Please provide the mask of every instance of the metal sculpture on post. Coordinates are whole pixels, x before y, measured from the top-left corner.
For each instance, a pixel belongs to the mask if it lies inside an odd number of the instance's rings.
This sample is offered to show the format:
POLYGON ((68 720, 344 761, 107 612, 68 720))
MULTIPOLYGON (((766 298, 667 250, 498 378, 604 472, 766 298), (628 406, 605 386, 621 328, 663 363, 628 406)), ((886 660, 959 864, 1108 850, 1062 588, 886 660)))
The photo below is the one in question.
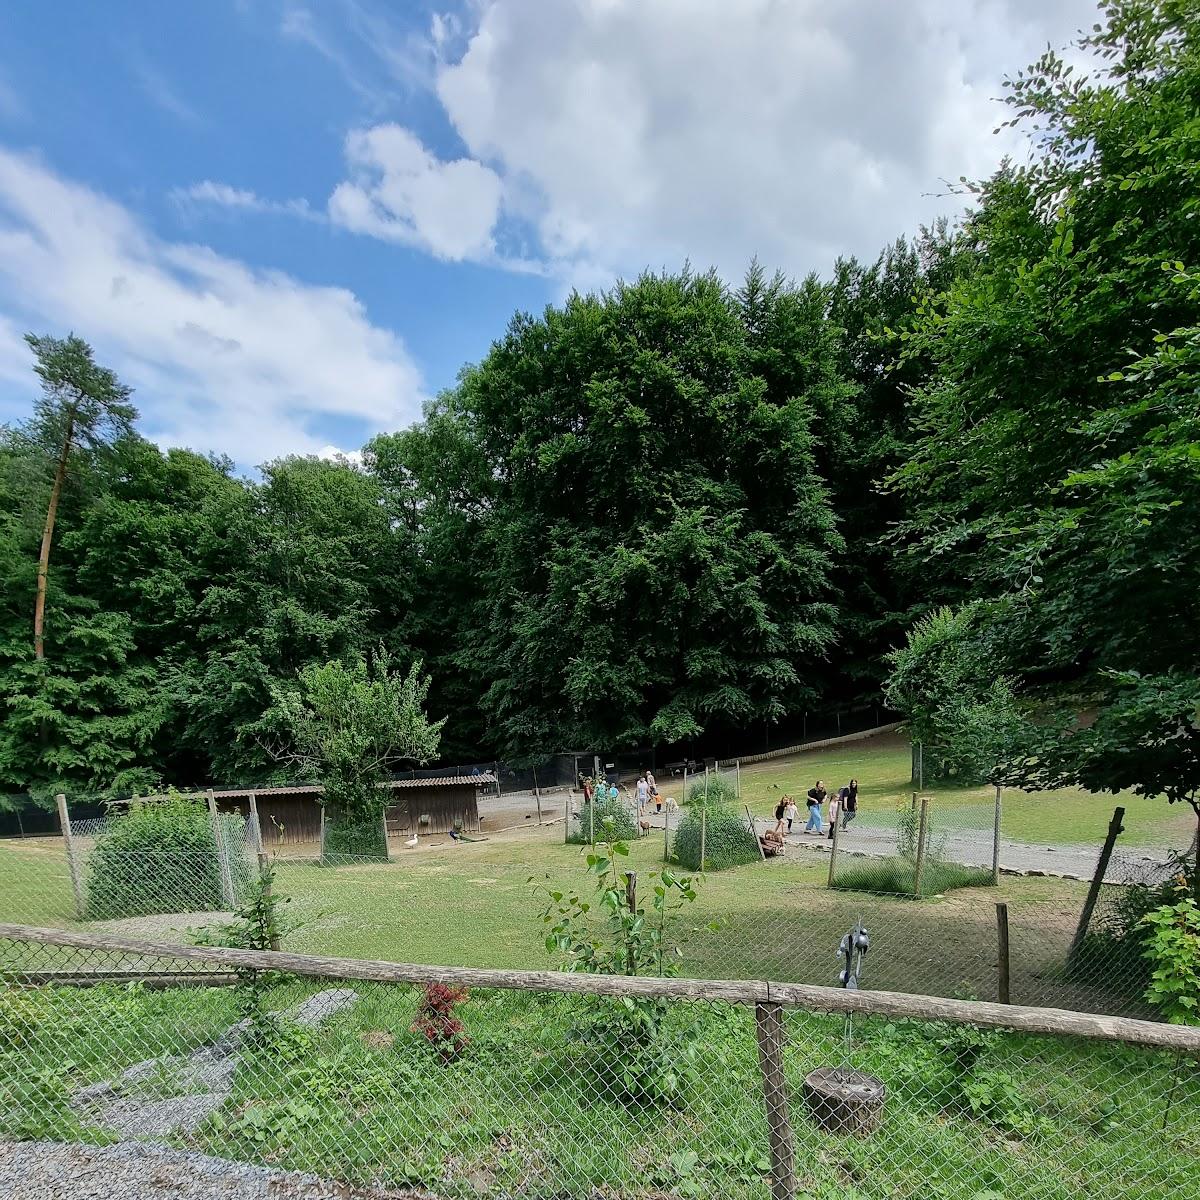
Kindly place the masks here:
POLYGON ((868 930, 862 923, 860 918, 853 929, 842 937, 837 954, 843 961, 844 965, 839 974, 839 981, 842 987, 851 990, 857 990, 866 954, 870 948, 868 930))
MULTIPOLYGON (((847 1063, 841 1066, 820 1067, 808 1074, 803 1082, 803 1096, 812 1119, 817 1126, 829 1133, 846 1136, 867 1137, 876 1129, 882 1117, 886 1091, 885 1084, 876 1077, 854 1069, 847 1063)), ((838 978, 844 989, 858 990, 865 958, 870 948, 868 931, 860 918, 853 929, 841 937, 837 953, 843 964, 838 978)), ((846 1053, 850 1054, 852 1019, 848 1014, 846 1053)))

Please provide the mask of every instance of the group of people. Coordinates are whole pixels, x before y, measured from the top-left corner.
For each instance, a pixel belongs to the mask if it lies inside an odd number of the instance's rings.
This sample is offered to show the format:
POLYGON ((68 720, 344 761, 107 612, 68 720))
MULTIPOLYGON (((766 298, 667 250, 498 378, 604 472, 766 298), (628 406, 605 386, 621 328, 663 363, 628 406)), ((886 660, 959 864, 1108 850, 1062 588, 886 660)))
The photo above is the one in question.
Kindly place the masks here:
MULTIPOLYGON (((828 800, 828 836, 832 840, 835 828, 840 820, 841 830, 845 829, 856 816, 858 809, 858 779, 852 778, 832 796, 821 779, 807 793, 808 819, 802 833, 826 836, 822 810, 828 800)), ((798 806, 792 795, 784 793, 775 809, 776 824, 773 832, 780 841, 793 831, 793 823, 798 817, 798 806)))

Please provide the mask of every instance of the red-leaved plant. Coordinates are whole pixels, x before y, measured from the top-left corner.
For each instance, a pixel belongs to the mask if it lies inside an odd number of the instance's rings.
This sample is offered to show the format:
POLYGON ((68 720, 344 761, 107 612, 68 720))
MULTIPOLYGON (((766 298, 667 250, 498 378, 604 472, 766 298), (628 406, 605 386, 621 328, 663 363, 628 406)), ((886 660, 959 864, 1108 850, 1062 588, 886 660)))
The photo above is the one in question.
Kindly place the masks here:
POLYGON ((436 983, 426 985, 424 996, 411 1029, 413 1033, 419 1033, 446 1063, 458 1057, 470 1041, 463 1024, 455 1014, 455 1007, 467 999, 467 990, 436 983))

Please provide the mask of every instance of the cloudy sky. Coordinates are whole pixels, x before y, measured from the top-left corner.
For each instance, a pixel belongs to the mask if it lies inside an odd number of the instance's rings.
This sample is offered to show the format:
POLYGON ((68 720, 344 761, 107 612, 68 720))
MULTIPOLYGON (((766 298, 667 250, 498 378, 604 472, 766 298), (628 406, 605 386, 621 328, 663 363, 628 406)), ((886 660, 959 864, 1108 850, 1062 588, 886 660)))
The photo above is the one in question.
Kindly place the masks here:
POLYGON ((184 2, 57 0, 54 5, 0 5, 0 422, 25 416, 33 392, 23 331, 81 334, 135 388, 144 432, 158 441, 226 453, 245 469, 282 453, 355 448, 376 431, 405 425, 502 331, 510 315, 646 268, 713 265, 735 280, 753 255, 792 274, 828 270, 839 253, 872 258, 883 243, 958 205, 943 181, 986 174, 1005 153, 1024 153, 1015 133, 999 134, 1001 81, 1051 45, 1061 49, 1096 16, 1089 0, 460 0, 217 0, 184 2))

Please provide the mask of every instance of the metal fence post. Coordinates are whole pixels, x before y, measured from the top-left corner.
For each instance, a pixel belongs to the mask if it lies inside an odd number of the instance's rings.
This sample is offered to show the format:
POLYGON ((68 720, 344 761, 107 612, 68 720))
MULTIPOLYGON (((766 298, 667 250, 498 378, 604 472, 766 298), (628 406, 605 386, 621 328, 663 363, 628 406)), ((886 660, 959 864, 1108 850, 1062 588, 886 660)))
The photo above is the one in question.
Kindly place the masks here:
POLYGON ((1010 1004, 1010 950, 1007 902, 997 902, 996 907, 998 950, 998 999, 1001 1004, 1010 1004))
POLYGON ((75 850, 68 808, 65 795, 60 793, 55 797, 58 813, 72 885, 76 915, 81 921, 84 917, 85 907, 81 876, 75 850))
POLYGON ((670 848, 669 833, 670 811, 667 807, 664 811, 664 863, 670 861, 670 848))
POLYGON ((699 870, 703 873, 706 855, 706 834, 707 804, 705 804, 701 811, 700 852, 699 870))
POLYGON ((840 823, 841 814, 840 809, 832 820, 831 839, 831 853, 827 884, 828 888, 833 888, 835 884, 836 863, 838 854, 840 823))
POLYGON ((926 841, 929 797, 923 795, 920 799, 920 807, 914 878, 914 894, 917 898, 921 897, 922 878, 926 852, 926 841))
POLYGON ((993 846, 992 869, 992 881, 994 886, 998 886, 1000 881, 1000 849, 1002 802, 1002 789, 1000 785, 995 785, 995 792, 993 846))
POLYGON ((250 826, 251 836, 254 850, 257 855, 261 856, 264 851, 260 819, 257 806, 256 793, 252 791, 249 794, 250 826))
POLYGON ((741 791, 740 772, 740 758, 735 760, 736 776, 736 784, 737 798, 740 802, 742 794, 741 791))
POLYGON ((772 1200, 794 1200, 796 1187, 794 1139, 790 1119, 788 1093, 783 1061, 783 1029, 782 1010, 779 1004, 759 1002, 755 1006, 756 1033, 769 1137, 772 1200))
POLYGON ((216 804, 213 789, 207 791, 207 804, 214 834, 219 871, 222 902, 228 911, 234 907, 235 901, 227 847, 216 804))

